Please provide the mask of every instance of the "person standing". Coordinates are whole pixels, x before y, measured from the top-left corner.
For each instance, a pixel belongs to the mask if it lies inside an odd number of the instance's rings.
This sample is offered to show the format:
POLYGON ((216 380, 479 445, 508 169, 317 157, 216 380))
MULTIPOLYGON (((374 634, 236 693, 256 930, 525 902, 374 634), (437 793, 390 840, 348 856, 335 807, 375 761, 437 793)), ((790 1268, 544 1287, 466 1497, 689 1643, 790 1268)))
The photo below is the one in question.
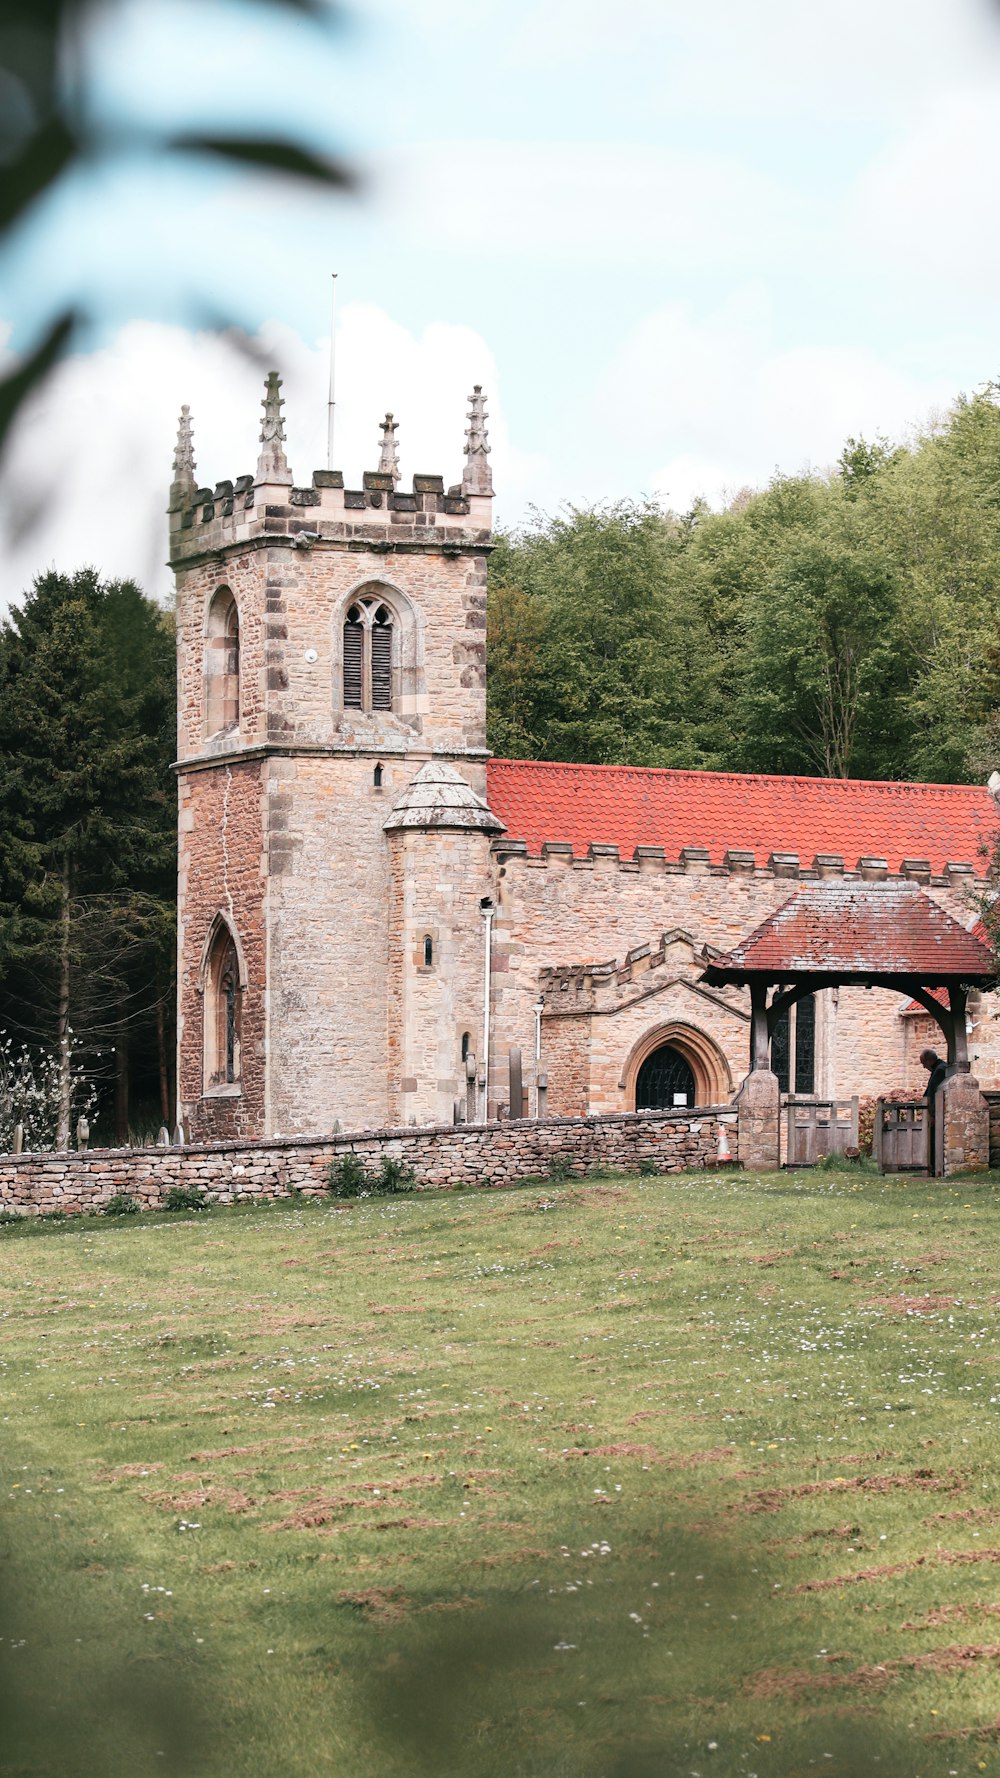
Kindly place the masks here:
POLYGON ((925 1094, 928 1104, 928 1173, 933 1176, 936 1170, 937 1094, 947 1074, 947 1065, 933 1049, 928 1048, 921 1052, 919 1059, 928 1072, 928 1079, 925 1090, 925 1094))

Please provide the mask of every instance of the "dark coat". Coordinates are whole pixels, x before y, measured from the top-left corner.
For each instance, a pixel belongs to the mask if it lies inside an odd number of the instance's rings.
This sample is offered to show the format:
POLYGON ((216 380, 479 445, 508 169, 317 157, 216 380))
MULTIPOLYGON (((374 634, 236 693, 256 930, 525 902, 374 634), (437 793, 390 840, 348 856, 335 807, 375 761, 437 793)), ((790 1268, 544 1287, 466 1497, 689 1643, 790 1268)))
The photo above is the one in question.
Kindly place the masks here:
POLYGON ((947 1072, 947 1065, 945 1061, 939 1059, 934 1068, 930 1072, 925 1090, 925 1095, 928 1100, 932 1100, 945 1079, 947 1072))

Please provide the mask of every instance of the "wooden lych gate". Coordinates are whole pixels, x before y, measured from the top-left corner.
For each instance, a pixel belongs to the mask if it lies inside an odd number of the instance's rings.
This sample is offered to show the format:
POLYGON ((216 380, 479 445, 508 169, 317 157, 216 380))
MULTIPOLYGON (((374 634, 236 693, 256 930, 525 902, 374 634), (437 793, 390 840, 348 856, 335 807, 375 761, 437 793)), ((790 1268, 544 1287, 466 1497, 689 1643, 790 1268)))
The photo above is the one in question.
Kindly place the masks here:
POLYGON ((827 1154, 842 1154, 851 1149, 857 1149, 859 1137, 859 1096, 835 1100, 826 1100, 790 1095, 786 1100, 786 1165, 790 1167, 812 1167, 827 1154))
MULTIPOLYGON (((935 1020, 947 1045, 944 1083, 937 1093, 937 1125, 925 1102, 881 1103, 877 1155, 884 1170, 942 1173, 985 1162, 988 1145, 988 1111, 971 1073, 967 1041, 968 993, 997 985, 997 965, 991 950, 909 879, 897 881, 817 881, 804 886, 726 955, 705 948, 703 982, 715 988, 748 988, 751 1005, 750 1071, 738 1094, 740 1157, 743 1165, 769 1171, 781 1165, 780 1086, 771 1060, 771 1045, 780 1021, 805 995, 848 986, 890 990, 912 1000, 935 1020)), ((789 1103, 786 1152, 790 1164, 810 1165, 824 1153, 850 1146, 837 1104, 819 1101, 810 1106, 789 1103)), ((863 864, 886 872, 886 861, 867 859, 863 864)), ((929 862, 916 862, 930 876, 929 862)))
POLYGON ((895 1101, 880 1099, 876 1102, 873 1136, 873 1158, 882 1173, 910 1172, 928 1174, 931 1170, 931 1146, 933 1119, 929 1102, 925 1097, 908 1101, 895 1101))

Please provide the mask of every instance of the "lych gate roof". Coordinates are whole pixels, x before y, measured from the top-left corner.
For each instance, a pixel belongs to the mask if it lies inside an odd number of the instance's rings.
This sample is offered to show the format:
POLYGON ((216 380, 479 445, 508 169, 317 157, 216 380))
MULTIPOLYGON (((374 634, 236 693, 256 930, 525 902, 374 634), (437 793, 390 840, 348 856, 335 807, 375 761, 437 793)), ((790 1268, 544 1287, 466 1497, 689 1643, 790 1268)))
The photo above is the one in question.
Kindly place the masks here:
POLYGON ((525 840, 530 854, 538 854, 544 842, 569 842, 577 856, 586 856, 590 844, 617 845, 622 859, 631 859, 637 847, 662 847, 668 860, 678 860, 684 847, 708 849, 711 864, 723 865, 727 851, 749 851, 762 868, 772 853, 792 853, 808 869, 817 855, 837 855, 851 871, 862 856, 885 860, 891 872, 899 872, 905 860, 926 860, 936 875, 950 862, 964 862, 981 871, 980 845, 997 831, 997 808, 987 790, 979 787, 722 773, 613 766, 574 765, 493 759, 487 765, 487 802, 505 825, 511 839, 525 840))
POLYGON ((996 972, 992 951, 913 883, 895 884, 815 884, 802 888, 729 953, 712 959, 705 973, 708 981, 721 982, 757 975, 775 980, 814 974, 847 978, 910 977, 925 983, 947 979, 969 983, 992 980, 996 972))

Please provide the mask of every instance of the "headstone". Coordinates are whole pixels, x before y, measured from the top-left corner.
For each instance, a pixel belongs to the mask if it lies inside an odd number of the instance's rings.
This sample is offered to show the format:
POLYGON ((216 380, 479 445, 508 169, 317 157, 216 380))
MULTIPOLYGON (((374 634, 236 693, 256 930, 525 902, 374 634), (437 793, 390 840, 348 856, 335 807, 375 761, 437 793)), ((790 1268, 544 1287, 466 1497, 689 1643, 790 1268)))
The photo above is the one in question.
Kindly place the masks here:
POLYGON ((170 1147, 170 1133, 165 1123, 159 1127, 157 1138, 157 1146, 166 1147, 170 1147))
POLYGON ((76 1131, 77 1147, 80 1152, 86 1152, 88 1147, 90 1130, 89 1123, 85 1115, 81 1115, 77 1120, 76 1131))
POLYGON ((512 1047, 509 1052, 509 1114, 511 1118, 520 1118, 523 1114, 522 1066, 520 1048, 512 1047))
POLYGON ((13 1154, 19 1154, 23 1152, 24 1136, 24 1128, 23 1124, 19 1123, 15 1125, 13 1133, 13 1154))

